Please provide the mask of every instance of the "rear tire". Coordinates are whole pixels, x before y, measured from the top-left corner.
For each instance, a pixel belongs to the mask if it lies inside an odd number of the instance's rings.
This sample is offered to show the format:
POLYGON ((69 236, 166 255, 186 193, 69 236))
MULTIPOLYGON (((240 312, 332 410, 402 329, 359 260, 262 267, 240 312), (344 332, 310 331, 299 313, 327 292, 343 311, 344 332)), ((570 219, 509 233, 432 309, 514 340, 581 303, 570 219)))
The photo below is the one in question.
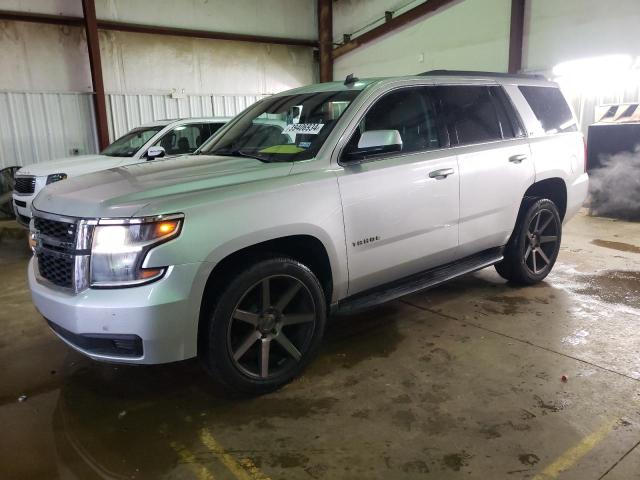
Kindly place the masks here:
POLYGON ((514 283, 524 285, 530 285, 540 282, 548 275, 556 261, 561 242, 562 224, 558 210, 555 204, 550 199, 541 199, 535 201, 522 209, 513 233, 505 249, 504 258, 501 262, 495 265, 496 270, 500 276, 514 283))
POLYGON ((216 381, 228 390, 241 394, 258 395, 276 390, 298 376, 317 352, 323 335, 326 321, 326 301, 321 285, 309 268, 289 257, 271 257, 257 261, 235 275, 205 313, 208 321, 200 357, 206 369, 216 381))

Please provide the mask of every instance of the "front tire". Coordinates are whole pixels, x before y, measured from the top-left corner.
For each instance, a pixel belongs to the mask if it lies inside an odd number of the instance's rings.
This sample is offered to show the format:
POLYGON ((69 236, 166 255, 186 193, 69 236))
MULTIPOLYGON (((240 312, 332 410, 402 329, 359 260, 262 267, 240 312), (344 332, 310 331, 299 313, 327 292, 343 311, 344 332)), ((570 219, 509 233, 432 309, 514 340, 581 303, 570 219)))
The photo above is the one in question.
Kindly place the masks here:
POLYGON ((322 288, 316 276, 304 265, 289 257, 272 257, 258 261, 234 276, 207 312, 209 320, 201 358, 208 372, 227 389, 244 394, 257 395, 276 390, 300 374, 318 350, 324 331, 326 320, 326 302, 322 288))
POLYGON ((555 263, 560 248, 562 229, 562 223, 556 206, 550 199, 540 199, 525 207, 519 216, 515 229, 506 247, 503 260, 494 266, 498 273, 504 278, 514 283, 524 285, 530 285, 540 282, 549 274, 555 263))

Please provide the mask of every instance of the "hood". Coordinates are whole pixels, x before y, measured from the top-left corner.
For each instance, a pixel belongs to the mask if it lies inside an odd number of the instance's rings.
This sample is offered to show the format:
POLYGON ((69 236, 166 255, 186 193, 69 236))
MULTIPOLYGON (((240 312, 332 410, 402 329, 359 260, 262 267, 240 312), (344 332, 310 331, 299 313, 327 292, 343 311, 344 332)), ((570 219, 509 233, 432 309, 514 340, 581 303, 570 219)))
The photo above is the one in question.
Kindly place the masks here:
POLYGON ((166 200, 171 197, 196 192, 252 182, 264 179, 288 175, 292 167, 292 163, 264 163, 254 159, 245 158, 196 155, 174 158, 119 167, 73 178, 47 186, 35 199, 33 205, 36 209, 46 212, 77 217, 99 218, 112 217, 129 217, 155 200, 166 200))
POLYGON ((135 159, 128 157, 114 157, 95 154, 93 155, 84 155, 54 160, 26 166, 22 168, 18 171, 18 175, 46 176, 51 174, 60 173, 64 173, 70 177, 107 169, 119 166, 125 163, 129 163, 135 159))

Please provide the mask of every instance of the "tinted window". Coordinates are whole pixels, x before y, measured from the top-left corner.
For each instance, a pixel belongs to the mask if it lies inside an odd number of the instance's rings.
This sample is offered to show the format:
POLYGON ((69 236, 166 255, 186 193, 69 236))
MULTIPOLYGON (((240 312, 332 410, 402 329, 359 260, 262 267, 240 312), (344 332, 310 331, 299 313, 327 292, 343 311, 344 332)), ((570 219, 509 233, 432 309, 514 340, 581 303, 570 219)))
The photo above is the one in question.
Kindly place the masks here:
POLYGON ((560 89, 552 87, 544 87, 520 86, 519 89, 526 99, 541 125, 544 131, 548 134, 577 131, 577 126, 570 109, 560 89))
POLYGON ((215 133, 222 128, 225 124, 223 123, 213 123, 215 124, 210 124, 208 125, 209 129, 209 136, 213 135, 215 133))
POLYGON ((524 135, 516 114, 502 87, 489 87, 489 90, 494 103, 501 129, 503 138, 509 138, 520 137, 524 135))
POLYGON ((187 125, 181 125, 176 127, 165 135, 154 145, 163 147, 168 155, 175 155, 193 153, 209 136, 209 128, 208 124, 191 124, 187 125))
POLYGON ((490 95, 488 86, 445 86, 436 88, 442 104, 443 120, 448 129, 452 144, 461 145, 488 142, 502 139, 501 129, 494 103, 490 95))
POLYGON ((385 95, 374 104, 361 121, 345 150, 345 153, 357 150, 360 137, 364 131, 379 130, 398 130, 402 139, 402 152, 408 153, 423 150, 440 148, 440 143, 434 106, 429 92, 430 88, 423 87, 398 90, 385 95))

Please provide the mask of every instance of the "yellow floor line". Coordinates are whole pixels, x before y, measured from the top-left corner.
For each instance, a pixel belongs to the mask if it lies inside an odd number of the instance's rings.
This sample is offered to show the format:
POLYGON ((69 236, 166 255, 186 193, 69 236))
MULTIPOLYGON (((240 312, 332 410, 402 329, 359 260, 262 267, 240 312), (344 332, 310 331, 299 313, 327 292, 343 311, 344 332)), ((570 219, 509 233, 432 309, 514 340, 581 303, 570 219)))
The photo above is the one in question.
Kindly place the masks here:
POLYGON ((203 443, 225 466, 235 477, 238 480, 270 480, 270 478, 260 471, 250 459, 244 459, 240 462, 236 461, 231 455, 227 453, 222 446, 218 443, 210 432, 206 429, 202 429, 200 433, 200 438, 203 443))
POLYGON ((171 442, 170 445, 180 458, 193 472, 198 480, 215 480, 215 476, 205 467, 199 463, 195 456, 184 446, 175 442, 171 442))
POLYGON ((258 480, 272 480, 268 476, 258 469, 258 468, 251 459, 247 458, 240 459, 240 464, 248 471, 253 479, 258 480))
POLYGON ((607 422, 597 430, 582 439, 579 443, 567 450, 551 464, 533 478, 533 480, 548 480, 555 479, 561 473, 569 469, 573 466, 584 456, 588 453, 608 435, 613 429, 617 422, 617 420, 607 422))

